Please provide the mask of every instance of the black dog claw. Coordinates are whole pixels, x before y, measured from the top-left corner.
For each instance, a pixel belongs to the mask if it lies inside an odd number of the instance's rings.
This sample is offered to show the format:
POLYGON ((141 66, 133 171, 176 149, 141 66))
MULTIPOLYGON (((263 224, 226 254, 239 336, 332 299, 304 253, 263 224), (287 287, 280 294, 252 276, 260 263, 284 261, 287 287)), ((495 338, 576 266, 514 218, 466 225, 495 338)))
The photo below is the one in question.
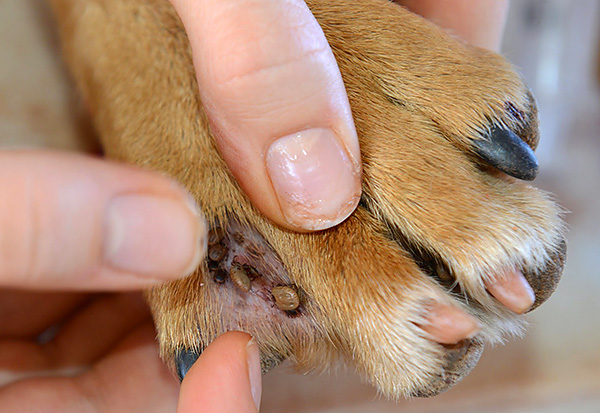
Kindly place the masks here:
POLYGON ((175 355, 175 360, 176 372, 178 377, 181 382, 189 370, 199 357, 200 355, 199 353, 193 350, 184 349, 179 352, 175 355))
POLYGON ((489 164, 494 167, 510 176, 523 180, 529 181, 536 178, 538 171, 538 162, 532 149, 521 139, 516 134, 511 131, 494 127, 487 139, 477 140, 473 141, 476 153, 489 164))

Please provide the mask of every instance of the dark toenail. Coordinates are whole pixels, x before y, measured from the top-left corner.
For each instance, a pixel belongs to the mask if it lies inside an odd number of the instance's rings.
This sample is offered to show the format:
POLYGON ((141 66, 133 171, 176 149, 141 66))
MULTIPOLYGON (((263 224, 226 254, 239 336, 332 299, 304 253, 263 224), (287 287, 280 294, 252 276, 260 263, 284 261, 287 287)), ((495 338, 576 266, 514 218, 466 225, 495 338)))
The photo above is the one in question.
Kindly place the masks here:
POLYGON ((199 357, 200 355, 199 353, 193 350, 184 349, 179 352, 175 355, 175 362, 176 372, 180 382, 182 381, 189 370, 199 357))
POLYGON ((297 291, 294 287, 290 286, 279 286, 273 288, 272 293, 276 304, 279 309, 286 311, 293 311, 297 309, 300 303, 299 296, 297 291))
POLYGON ((220 227, 216 227, 212 229, 211 229, 208 234, 208 243, 209 245, 213 245, 221 242, 224 237, 225 233, 225 231, 220 227))
POLYGON ((208 252, 208 256, 210 260, 219 262, 220 261, 224 258, 227 252, 227 248, 225 247, 221 244, 214 244, 209 247, 208 252))
POLYGON ((525 180, 533 180, 537 176, 538 170, 538 162, 532 149, 521 139, 513 132, 503 128, 494 127, 487 138, 473 141, 476 153, 484 160, 492 166, 509 175, 518 179, 525 180))
POLYGON ((215 272, 213 277, 215 282, 219 283, 219 284, 223 283, 227 280, 228 276, 227 272, 226 272, 222 269, 217 269, 215 272))
POLYGON ((244 292, 249 292, 251 288, 251 282, 242 265, 234 262, 232 265, 230 272, 230 276, 232 281, 238 288, 244 292))

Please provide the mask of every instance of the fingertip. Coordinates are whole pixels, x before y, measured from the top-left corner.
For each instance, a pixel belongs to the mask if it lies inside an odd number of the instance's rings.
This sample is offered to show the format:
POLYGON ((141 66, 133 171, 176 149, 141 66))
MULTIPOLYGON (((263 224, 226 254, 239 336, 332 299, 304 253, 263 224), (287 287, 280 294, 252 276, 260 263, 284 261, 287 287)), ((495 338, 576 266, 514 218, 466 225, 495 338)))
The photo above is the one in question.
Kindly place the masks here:
POLYGON ((181 413, 194 412, 201 408, 203 412, 257 412, 260 402, 261 382, 258 349, 255 342, 248 334, 240 332, 228 332, 217 338, 212 344, 207 347, 186 375, 182 383, 177 411, 181 413), (256 369, 258 365, 258 375, 256 369))
POLYGON ((119 271, 132 273, 140 277, 157 280, 169 280, 189 275, 199 264, 206 250, 207 226, 202 215, 186 201, 159 196, 131 193, 116 196, 109 201, 104 216, 103 247, 105 264, 119 271))
POLYGON ((397 3, 422 16, 466 41, 467 43, 499 52, 509 7, 509 0, 496 0, 484 2, 477 0, 456 0, 450 1, 428 0, 393 0, 397 3))

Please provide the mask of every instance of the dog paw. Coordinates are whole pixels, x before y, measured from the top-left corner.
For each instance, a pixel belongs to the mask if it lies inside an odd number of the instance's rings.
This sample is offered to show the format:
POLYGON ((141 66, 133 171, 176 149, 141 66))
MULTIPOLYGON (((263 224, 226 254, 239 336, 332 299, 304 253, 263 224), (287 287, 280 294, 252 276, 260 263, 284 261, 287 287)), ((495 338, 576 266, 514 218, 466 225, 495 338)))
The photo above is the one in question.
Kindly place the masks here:
POLYGON ((177 17, 166 1, 93 1, 55 0, 69 63, 92 109, 105 151, 110 157, 160 170, 180 180, 196 198, 212 226, 207 258, 194 276, 148 291, 163 356, 181 378, 205 347, 221 333, 240 329, 253 335, 259 344, 264 372, 289 358, 302 370, 320 369, 343 359, 389 397, 437 395, 459 380, 474 367, 485 343, 499 342, 508 334, 520 334, 523 323, 521 314, 539 305, 553 293, 564 265, 565 245, 559 207, 546 194, 524 182, 536 176, 537 115, 534 99, 511 67, 501 56, 462 44, 429 23, 393 4, 381 0, 307 2, 328 37, 344 78, 360 140, 364 169, 363 195, 357 211, 338 227, 312 234, 295 234, 277 227, 258 214, 239 189, 216 150, 198 95, 187 39, 177 17))

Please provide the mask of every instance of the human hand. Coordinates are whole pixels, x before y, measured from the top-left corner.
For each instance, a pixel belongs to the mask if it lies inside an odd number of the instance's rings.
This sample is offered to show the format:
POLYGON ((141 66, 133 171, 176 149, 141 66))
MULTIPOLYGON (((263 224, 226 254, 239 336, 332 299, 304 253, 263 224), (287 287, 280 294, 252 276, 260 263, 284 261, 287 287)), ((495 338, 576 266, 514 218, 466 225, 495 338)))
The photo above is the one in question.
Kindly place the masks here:
POLYGON ((139 294, 96 294, 34 293, 3 291, 0 295, 0 312, 3 316, 3 322, 0 326, 0 368, 3 372, 0 381, 0 411, 38 411, 63 413, 93 411, 120 412, 171 412, 178 405, 177 412, 256 412, 260 399, 260 364, 256 347, 248 346, 249 336, 243 333, 233 332, 223 335, 207 348, 187 375, 181 387, 159 358, 154 329, 147 306, 139 294), (57 323, 60 327, 56 336, 46 342, 39 342, 36 338, 40 332, 57 323), (250 376, 254 386, 250 387, 250 376))
MULTIPOLYGON (((357 206, 361 192, 361 166, 359 145, 342 79, 333 55, 320 27, 302 0, 201 0, 170 0, 184 23, 191 45, 201 97, 220 151, 240 185, 255 206, 275 223, 296 231, 307 231, 329 228, 343 221, 357 206)), ((498 48, 508 5, 507 0, 484 2, 473 0, 396 0, 473 44, 494 49, 498 48)))
MULTIPOLYGON (((88 293, 100 290, 134 290, 184 276, 197 266, 204 253, 206 225, 185 191, 166 177, 132 167, 82 156, 38 151, 0 151, 0 193, 4 201, 0 205, 0 363, 0 411, 80 412, 85 411, 172 411, 177 404, 179 385, 160 360, 149 309, 139 293, 88 293), (72 292, 46 292, 50 290, 64 290, 72 292)), ((207 393, 200 406, 210 403, 218 412, 227 411, 231 399, 240 401, 245 390, 255 412, 254 397, 260 398, 260 372, 256 381, 254 393, 250 392, 248 366, 259 364, 256 347, 249 346, 249 361, 239 359, 239 347, 245 350, 249 337, 242 333, 231 333, 216 341, 202 357, 202 362, 186 382, 201 382, 208 376, 231 383, 224 391, 207 393), (207 370, 201 366, 231 366, 226 372, 207 370), (239 366, 241 376, 224 377, 234 371, 232 366, 239 366), (236 395, 235 399, 226 396, 227 390, 236 395)), ((189 411, 189 393, 181 392, 182 411, 189 411)))
POLYGON ((275 223, 296 231, 308 231, 329 228, 343 221, 357 206, 361 192, 361 166, 359 145, 342 79, 335 59, 320 27, 303 0, 171 0, 183 22, 190 41, 201 98, 220 152, 241 187, 255 206, 275 223))
POLYGON ((0 330, 0 367, 2 374, 0 385, 0 411, 13 412, 27 412, 40 411, 52 413, 96 411, 117 412, 155 412, 174 411, 177 404, 179 384, 159 358, 154 329, 148 309, 140 293, 111 294, 49 293, 3 290, 0 294, 0 313, 4 316, 0 330))

